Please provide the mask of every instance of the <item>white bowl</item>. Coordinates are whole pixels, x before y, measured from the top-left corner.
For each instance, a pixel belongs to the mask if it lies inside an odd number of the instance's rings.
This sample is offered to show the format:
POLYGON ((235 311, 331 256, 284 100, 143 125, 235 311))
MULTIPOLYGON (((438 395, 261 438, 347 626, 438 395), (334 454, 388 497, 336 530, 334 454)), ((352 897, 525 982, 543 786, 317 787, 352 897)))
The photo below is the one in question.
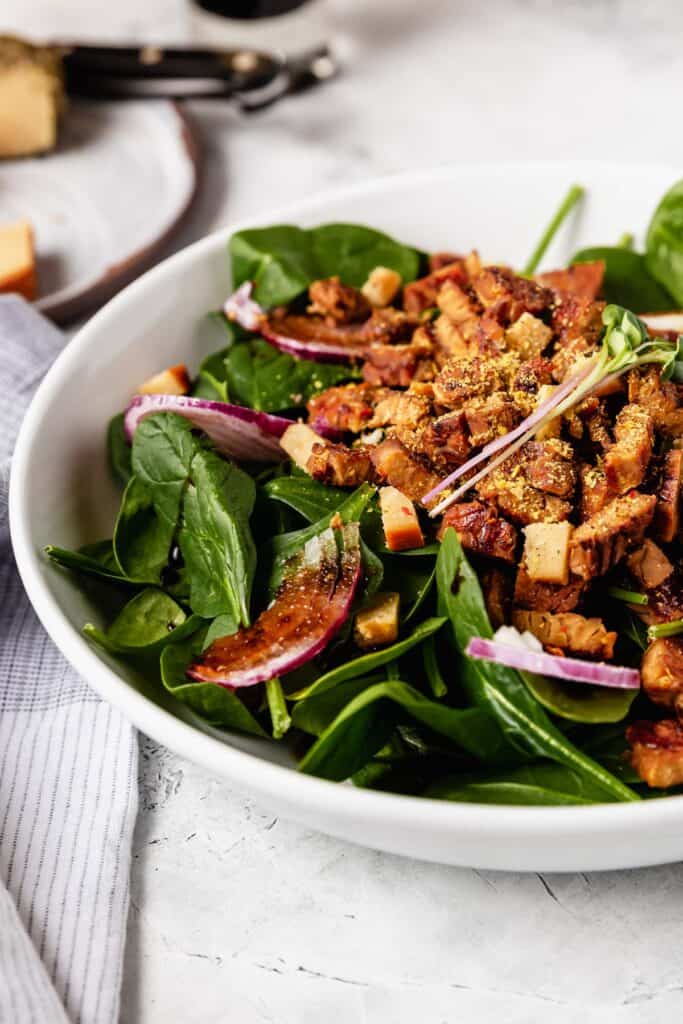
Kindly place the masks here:
MULTIPOLYGON (((423 859, 482 868, 545 871, 613 869, 667 862, 683 857, 683 797, 601 806, 542 808, 459 804, 385 794, 319 780, 297 773, 284 748, 270 742, 223 734, 206 726, 163 692, 152 687, 123 664, 94 649, 79 633, 84 621, 99 618, 72 578, 46 563, 41 550, 48 543, 71 547, 110 535, 119 496, 108 475, 104 444, 106 423, 128 400, 137 383, 161 368, 184 360, 193 368, 220 341, 207 335, 205 312, 218 306, 231 287, 226 244, 239 223, 207 237, 155 268, 109 303, 73 339, 44 380, 25 419, 15 453, 10 496, 11 529, 17 561, 28 595, 52 639, 82 676, 142 730, 180 754, 247 789, 278 814, 354 842, 423 859)), ((305 226, 336 220, 362 221, 430 250, 478 248, 487 260, 523 263, 570 182, 586 184, 589 193, 580 214, 562 232, 545 264, 561 263, 579 244, 614 242, 626 230, 642 234, 657 200, 679 175, 674 168, 533 163, 445 168, 373 181, 264 213, 253 225, 289 221, 305 226)))

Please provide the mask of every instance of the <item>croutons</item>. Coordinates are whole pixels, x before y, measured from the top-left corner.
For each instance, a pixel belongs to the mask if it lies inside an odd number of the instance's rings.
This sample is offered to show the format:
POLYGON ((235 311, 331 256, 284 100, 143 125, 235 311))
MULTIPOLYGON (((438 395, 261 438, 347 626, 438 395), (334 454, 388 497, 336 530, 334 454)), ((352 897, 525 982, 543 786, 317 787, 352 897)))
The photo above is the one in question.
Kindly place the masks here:
POLYGON ((569 550, 573 527, 568 521, 558 523, 534 523, 527 525, 524 529, 525 536, 524 559, 528 575, 531 580, 564 585, 568 584, 569 574, 569 550))
POLYGON ((300 423, 294 423, 284 431, 280 441, 281 447, 297 466, 305 471, 315 445, 325 446, 327 442, 308 425, 300 423))
POLYGON ((366 649, 387 645, 395 642, 398 636, 399 620, 399 606, 400 600, 398 592, 377 593, 368 606, 356 614, 354 626, 354 639, 359 648, 366 649))
POLYGON ((404 494, 395 487, 388 486, 380 488, 379 497, 383 528, 387 547, 394 552, 424 546, 424 538, 414 505, 404 494))
POLYGON ((379 265, 373 269, 361 289, 363 295, 373 307, 381 308, 390 304, 395 297, 402 284, 402 278, 396 271, 379 265))
POLYGON ((139 394, 157 394, 184 395, 188 392, 190 383, 187 369, 184 364, 179 364, 162 371, 146 380, 138 389, 139 394))

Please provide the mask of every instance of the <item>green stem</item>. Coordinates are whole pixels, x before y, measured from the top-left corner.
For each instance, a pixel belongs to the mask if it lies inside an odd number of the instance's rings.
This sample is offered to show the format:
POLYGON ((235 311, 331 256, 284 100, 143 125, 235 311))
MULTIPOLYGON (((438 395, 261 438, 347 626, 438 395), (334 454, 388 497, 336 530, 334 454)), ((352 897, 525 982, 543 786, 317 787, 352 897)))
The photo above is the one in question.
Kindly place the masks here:
POLYGON ((647 635, 649 640, 654 640, 659 638, 675 636, 683 632, 683 619, 680 619, 648 627, 647 635))
POLYGON ((523 270, 524 275, 532 275, 535 271, 542 259, 553 238, 573 207, 577 204, 584 194, 584 187, 574 184, 569 190, 553 217, 523 270))
POLYGON ((610 586, 608 589, 608 594, 615 599, 631 604, 640 605, 648 605, 648 599, 647 595, 615 586, 610 586))
POLYGON ((291 719, 288 712, 284 695, 279 678, 273 678, 265 682, 266 695, 272 723, 272 732, 273 738, 277 740, 282 738, 291 726, 291 719))
POLYGON ((634 235, 629 232, 625 232, 620 238, 617 243, 617 247, 623 249, 632 250, 634 243, 634 235))

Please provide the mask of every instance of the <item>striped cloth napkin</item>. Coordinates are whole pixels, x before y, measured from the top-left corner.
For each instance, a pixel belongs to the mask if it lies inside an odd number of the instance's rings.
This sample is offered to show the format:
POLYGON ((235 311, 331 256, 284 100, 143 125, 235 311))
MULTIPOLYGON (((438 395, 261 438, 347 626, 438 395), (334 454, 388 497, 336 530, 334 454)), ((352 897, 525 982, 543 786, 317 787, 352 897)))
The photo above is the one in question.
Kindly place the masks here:
POLYGON ((41 627, 25 595, 17 573, 10 544, 7 505, 10 458, 22 416, 34 390, 64 344, 64 336, 17 296, 0 297, 0 518, 0 1023, 5 1024, 47 1024, 115 1022, 118 1018, 132 837, 137 806, 137 744, 134 730, 119 713, 97 697, 62 658, 41 627))

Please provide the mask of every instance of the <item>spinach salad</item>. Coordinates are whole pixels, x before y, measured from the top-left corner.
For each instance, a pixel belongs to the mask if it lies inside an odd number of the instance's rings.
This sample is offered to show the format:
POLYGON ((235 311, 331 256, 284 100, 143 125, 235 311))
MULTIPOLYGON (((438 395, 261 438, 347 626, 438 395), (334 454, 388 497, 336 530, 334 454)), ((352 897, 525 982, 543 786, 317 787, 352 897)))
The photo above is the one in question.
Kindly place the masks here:
POLYGON ((366 226, 332 223, 308 230, 286 225, 240 231, 228 243, 234 292, 211 317, 221 344, 191 375, 183 365, 164 369, 145 383, 131 381, 131 403, 107 428, 107 455, 122 496, 111 538, 72 551, 50 545, 46 556, 78 579, 100 610, 107 627, 83 626, 90 642, 129 662, 212 727, 288 743, 301 771, 328 780, 437 799, 505 804, 568 805, 637 800, 676 791, 683 783, 683 584, 679 503, 683 458, 683 364, 675 313, 683 304, 683 186, 681 181, 659 202, 640 253, 629 234, 582 250, 561 270, 537 273, 546 248, 584 191, 571 188, 521 273, 482 262, 478 253, 426 253, 366 226))

